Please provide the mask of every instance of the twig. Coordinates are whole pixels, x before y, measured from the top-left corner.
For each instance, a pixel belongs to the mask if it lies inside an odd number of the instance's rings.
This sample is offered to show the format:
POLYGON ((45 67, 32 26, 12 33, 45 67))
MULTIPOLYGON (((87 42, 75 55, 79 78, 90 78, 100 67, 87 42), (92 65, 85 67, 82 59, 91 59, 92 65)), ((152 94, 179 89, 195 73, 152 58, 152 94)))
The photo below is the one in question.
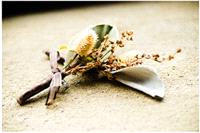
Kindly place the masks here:
MULTIPOLYGON (((27 101, 28 99, 44 90, 48 88, 49 87, 53 77, 53 74, 49 76, 40 83, 37 85, 31 88, 26 92, 20 96, 17 100, 17 101, 20 105, 24 105, 27 101)), ((71 73, 66 73, 63 71, 64 72, 60 72, 61 76, 61 80, 65 78, 64 77, 70 74, 71 73)), ((50 52, 49 51, 45 51, 45 53, 48 57, 50 54, 50 52)), ((60 60, 65 60, 61 57, 58 57, 57 60, 58 63, 59 61, 60 60)), ((56 72, 58 70, 57 68, 56 72)), ((59 55, 58 53, 57 56, 59 55)), ((55 57, 54 60, 56 59, 55 57)), ((55 65, 55 62, 54 63, 55 65)))
POLYGON ((49 87, 50 83, 52 79, 52 75, 49 75, 51 76, 47 76, 49 77, 47 78, 37 85, 33 87, 23 94, 17 99, 17 101, 20 105, 24 105, 29 98, 35 95, 49 87))
POLYGON ((46 105, 50 105, 54 102, 53 101, 56 97, 56 95, 62 83, 61 84, 62 79, 61 74, 62 73, 59 72, 55 73, 51 81, 50 87, 49 90, 48 97, 47 95, 46 105))
POLYGON ((53 49, 50 53, 50 64, 53 75, 54 74, 52 79, 51 82, 50 86, 49 91, 46 102, 46 105, 49 105, 53 103, 53 101, 56 97, 56 95, 62 83, 60 82, 62 81, 61 74, 58 67, 57 62, 58 55, 57 54, 58 52, 57 51, 53 49))
MULTIPOLYGON (((24 105, 27 101, 28 99, 44 90, 48 88, 51 82, 53 75, 53 74, 49 76, 40 83, 37 85, 31 88, 26 92, 20 96, 17 100, 17 101, 20 105, 24 105)), ((61 72, 61 75, 62 79, 63 79, 70 74, 70 72, 64 73, 66 72, 61 72)))
POLYGON ((58 52, 54 49, 52 49, 49 56, 50 56, 50 66, 53 74, 54 73, 55 73, 59 71, 57 62, 58 58, 58 52))

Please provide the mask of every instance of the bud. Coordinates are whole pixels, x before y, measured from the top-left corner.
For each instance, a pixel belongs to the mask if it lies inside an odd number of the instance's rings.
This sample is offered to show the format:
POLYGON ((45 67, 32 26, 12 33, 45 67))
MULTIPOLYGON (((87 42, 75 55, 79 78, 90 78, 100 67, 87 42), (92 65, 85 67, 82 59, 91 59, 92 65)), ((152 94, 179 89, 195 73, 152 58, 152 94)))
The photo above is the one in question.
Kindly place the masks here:
POLYGON ((78 54, 82 56, 86 56, 91 53, 94 46, 97 41, 97 37, 96 33, 92 30, 90 30, 81 35, 79 39, 80 41, 78 42, 79 44, 75 50, 77 53, 78 54))

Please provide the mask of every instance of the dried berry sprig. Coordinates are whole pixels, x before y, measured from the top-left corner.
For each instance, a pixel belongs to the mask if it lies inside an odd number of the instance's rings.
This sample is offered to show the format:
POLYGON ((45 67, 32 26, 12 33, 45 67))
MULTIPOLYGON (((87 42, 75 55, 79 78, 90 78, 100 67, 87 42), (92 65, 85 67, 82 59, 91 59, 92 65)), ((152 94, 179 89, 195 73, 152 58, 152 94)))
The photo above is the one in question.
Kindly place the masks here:
POLYGON ((139 65, 143 64, 145 60, 151 60, 161 63, 168 60, 169 61, 173 59, 174 59, 174 58, 176 54, 181 52, 181 49, 178 49, 175 53, 167 56, 162 56, 158 54, 144 54, 146 53, 140 54, 136 54, 134 57, 130 58, 124 60, 118 59, 118 57, 114 55, 111 55, 105 63, 104 66, 106 66, 106 70, 109 71, 113 71, 127 67, 139 65))
MULTIPOLYGON (((173 59, 176 54, 182 51, 180 50, 182 49, 177 49, 176 53, 173 54, 166 57, 162 56, 161 56, 158 54, 146 54, 144 53, 140 55, 140 54, 135 55, 133 58, 130 58, 126 60, 122 60, 114 54, 116 48, 119 47, 124 47, 126 41, 128 41, 132 40, 132 38, 133 32, 123 32, 122 35, 121 40, 117 40, 116 42, 110 41, 108 37, 106 35, 105 38, 106 41, 102 42, 102 48, 98 51, 96 51, 95 51, 90 54, 96 55, 99 59, 99 55, 104 55, 103 56, 102 58, 108 53, 111 52, 111 53, 104 62, 103 61, 102 63, 100 59, 100 64, 98 67, 101 70, 105 70, 103 71, 109 72, 113 71, 127 67, 139 65, 143 64, 144 61, 148 59, 151 60, 158 62, 160 62, 160 63, 164 61, 173 59), (107 53, 104 54, 99 54, 107 50, 107 53), (96 54, 96 52, 97 52, 99 53, 97 54, 96 54), (106 49, 111 48, 108 50, 106 49), (101 49, 101 52, 99 52, 100 51, 101 49), (109 46, 111 47, 108 47, 109 46)), ((107 76, 108 74, 106 73, 105 75, 107 76)), ((94 66, 96 67, 98 66, 94 66)), ((110 78, 110 75, 109 76, 110 78)))
POLYGON ((160 63, 166 60, 172 60, 170 59, 174 58, 175 54, 181 52, 181 49, 177 50, 177 52, 173 54, 166 57, 163 57, 158 54, 144 54, 146 53, 140 54, 136 54, 133 58, 129 58, 125 60, 120 59, 120 58, 113 54, 118 47, 120 48, 124 47, 126 42, 129 41, 131 41, 133 37, 133 32, 131 31, 125 31, 127 32, 122 32, 121 36, 122 35, 120 40, 116 40, 115 42, 111 41, 107 35, 106 37, 105 35, 104 40, 101 44, 101 47, 98 49, 93 49, 91 53, 86 57, 88 58, 92 58, 93 61, 90 62, 85 64, 79 65, 73 68, 71 68, 71 73, 74 74, 83 73, 93 68, 96 68, 102 71, 103 74, 110 79, 110 74, 108 74, 109 72, 121 69, 127 67, 129 67, 143 64, 144 61, 148 59, 151 60, 158 62, 160 62, 160 63), (106 58, 104 57, 107 56, 106 58))

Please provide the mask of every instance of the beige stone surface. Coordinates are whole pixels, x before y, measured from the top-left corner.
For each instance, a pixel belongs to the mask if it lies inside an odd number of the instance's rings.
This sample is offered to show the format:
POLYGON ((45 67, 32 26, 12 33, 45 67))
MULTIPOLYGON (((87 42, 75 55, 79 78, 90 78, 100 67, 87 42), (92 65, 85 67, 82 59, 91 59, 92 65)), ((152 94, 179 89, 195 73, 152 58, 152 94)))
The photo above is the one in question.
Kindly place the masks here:
POLYGON ((129 3, 124 3, 101 5, 80 8, 64 9, 56 11, 31 14, 3 19, 3 80, 2 123, 3 131, 67 131, 74 130, 89 131, 94 130, 123 131, 199 131, 199 110, 198 99, 199 95, 198 88, 198 53, 199 49, 198 44, 198 2, 131 2, 129 3), (182 53, 176 56, 175 60, 161 64, 157 63, 150 63, 157 68, 162 80, 165 84, 166 92, 164 100, 160 102, 142 93, 118 83, 105 80, 101 80, 96 82, 78 82, 79 77, 74 79, 78 83, 73 85, 64 93, 59 93, 53 106, 47 108, 45 105, 47 90, 34 98, 33 102, 24 106, 19 106, 16 101, 16 98, 30 87, 37 83, 44 78, 50 73, 49 63, 42 53, 43 49, 50 48, 54 45, 68 42, 73 35, 89 25, 104 22, 114 24, 118 26, 120 31, 134 29, 135 36, 134 41, 128 44, 122 51, 126 51, 134 49, 150 53, 159 53, 164 54, 173 53, 178 48, 182 48, 182 53))

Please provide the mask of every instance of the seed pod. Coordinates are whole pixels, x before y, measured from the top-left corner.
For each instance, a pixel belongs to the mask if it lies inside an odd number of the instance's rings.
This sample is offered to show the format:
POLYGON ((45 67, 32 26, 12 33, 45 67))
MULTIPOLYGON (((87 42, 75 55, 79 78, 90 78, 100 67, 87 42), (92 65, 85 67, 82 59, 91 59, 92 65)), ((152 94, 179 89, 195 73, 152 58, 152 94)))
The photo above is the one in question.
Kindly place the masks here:
POLYGON ((78 38, 77 41, 80 41, 76 49, 75 50, 78 54, 82 56, 87 56, 91 51, 92 53, 92 50, 94 46, 97 41, 97 37, 96 33, 92 30, 88 30, 90 31, 86 31, 86 33, 83 33, 82 37, 80 37, 81 39, 79 40, 78 38))
POLYGON ((181 49, 179 48, 175 51, 178 53, 182 52, 181 51, 181 49))

